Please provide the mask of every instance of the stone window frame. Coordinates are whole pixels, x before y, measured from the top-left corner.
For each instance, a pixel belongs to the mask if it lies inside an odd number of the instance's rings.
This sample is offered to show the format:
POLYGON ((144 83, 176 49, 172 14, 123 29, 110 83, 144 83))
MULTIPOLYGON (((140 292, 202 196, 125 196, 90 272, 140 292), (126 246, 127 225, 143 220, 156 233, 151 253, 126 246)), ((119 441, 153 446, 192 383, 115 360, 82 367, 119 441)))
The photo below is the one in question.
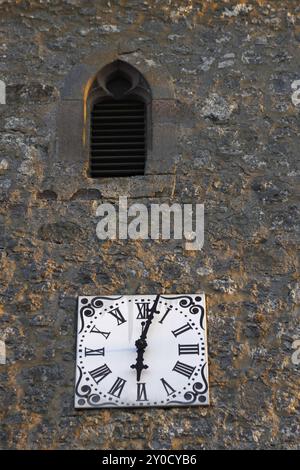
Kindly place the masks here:
MULTIPOLYGON (((97 75, 106 66, 118 60, 127 63, 138 70, 149 85, 151 92, 151 141, 148 150, 145 173, 143 176, 135 176, 123 177, 122 179, 144 178, 150 175, 156 175, 173 174, 175 170, 176 142, 177 127, 176 122, 176 104, 174 88, 168 72, 165 67, 159 64, 153 65, 151 61, 146 59, 142 56, 134 54, 122 54, 122 52, 113 51, 109 53, 96 53, 89 57, 83 62, 73 67, 64 80, 58 107, 57 120, 56 165, 63 169, 64 165, 78 168, 81 167, 80 179, 81 185, 96 186, 102 180, 90 177, 88 172, 89 166, 89 141, 88 137, 89 115, 89 107, 88 100, 91 88, 97 75)), ((116 179, 115 176, 104 180, 116 179)))

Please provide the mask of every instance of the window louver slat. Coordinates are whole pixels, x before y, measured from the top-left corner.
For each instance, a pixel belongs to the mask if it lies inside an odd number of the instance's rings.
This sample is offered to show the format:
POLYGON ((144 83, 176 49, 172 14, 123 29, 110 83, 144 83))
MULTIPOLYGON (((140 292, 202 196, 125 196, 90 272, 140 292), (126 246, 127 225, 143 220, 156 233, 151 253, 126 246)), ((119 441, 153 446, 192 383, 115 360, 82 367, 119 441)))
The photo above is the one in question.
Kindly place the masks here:
POLYGON ((129 161, 144 162, 144 159, 138 155, 130 155, 132 156, 125 155, 121 157, 117 156, 110 155, 106 157, 104 157, 102 156, 94 158, 94 164, 105 162, 104 163, 110 163, 121 162, 121 164, 124 160, 126 162, 129 161))
POLYGON ((95 104, 91 114, 91 122, 90 173, 91 177, 131 176, 144 174, 146 153, 146 111, 144 102, 129 100, 122 100, 118 101, 111 99, 95 104))

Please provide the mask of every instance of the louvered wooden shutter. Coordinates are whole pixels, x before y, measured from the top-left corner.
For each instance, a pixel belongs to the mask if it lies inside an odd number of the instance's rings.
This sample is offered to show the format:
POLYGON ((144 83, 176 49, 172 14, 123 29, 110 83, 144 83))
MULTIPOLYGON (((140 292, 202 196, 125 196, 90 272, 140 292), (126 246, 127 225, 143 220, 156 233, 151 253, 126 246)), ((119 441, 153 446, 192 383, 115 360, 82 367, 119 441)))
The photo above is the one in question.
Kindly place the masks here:
POLYGON ((90 176, 95 178, 98 177, 113 177, 140 175, 144 174, 146 155, 146 105, 142 101, 134 100, 115 100, 110 98, 94 104, 91 115, 91 140, 90 163, 90 176))

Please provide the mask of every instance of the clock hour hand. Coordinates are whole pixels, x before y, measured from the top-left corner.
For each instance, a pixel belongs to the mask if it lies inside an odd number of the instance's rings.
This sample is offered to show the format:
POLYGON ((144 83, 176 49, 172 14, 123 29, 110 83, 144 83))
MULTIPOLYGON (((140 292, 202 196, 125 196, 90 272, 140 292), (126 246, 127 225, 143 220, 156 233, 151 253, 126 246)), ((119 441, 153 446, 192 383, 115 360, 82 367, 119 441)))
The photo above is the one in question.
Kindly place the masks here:
POLYGON ((143 369, 147 369, 148 367, 144 362, 144 353, 147 346, 147 342, 144 340, 138 339, 135 343, 137 350, 137 354, 136 363, 131 365, 131 369, 136 369, 137 375, 137 381, 140 381, 141 375, 143 369))
POLYGON ((149 311, 149 314, 146 322, 143 322, 142 325, 143 329, 140 337, 135 343, 137 350, 137 354, 136 363, 131 365, 131 368, 136 369, 137 373, 137 381, 140 381, 141 375, 143 369, 147 369, 148 367, 144 362, 144 356, 145 350, 148 344, 146 340, 149 329, 154 317, 154 314, 157 313, 157 307, 160 296, 161 295, 157 295, 152 307, 149 311))

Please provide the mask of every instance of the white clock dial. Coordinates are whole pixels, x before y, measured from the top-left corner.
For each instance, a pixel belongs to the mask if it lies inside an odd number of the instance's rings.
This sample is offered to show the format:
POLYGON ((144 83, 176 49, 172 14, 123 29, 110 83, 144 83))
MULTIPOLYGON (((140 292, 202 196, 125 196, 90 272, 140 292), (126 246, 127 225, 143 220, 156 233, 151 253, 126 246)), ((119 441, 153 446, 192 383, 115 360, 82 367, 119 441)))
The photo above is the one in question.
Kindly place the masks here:
POLYGON ((78 309, 77 366, 76 377, 75 408, 104 407, 178 406, 183 405, 207 405, 209 400, 208 395, 208 381, 205 304, 204 294, 186 294, 182 295, 151 295, 79 297, 78 309))

